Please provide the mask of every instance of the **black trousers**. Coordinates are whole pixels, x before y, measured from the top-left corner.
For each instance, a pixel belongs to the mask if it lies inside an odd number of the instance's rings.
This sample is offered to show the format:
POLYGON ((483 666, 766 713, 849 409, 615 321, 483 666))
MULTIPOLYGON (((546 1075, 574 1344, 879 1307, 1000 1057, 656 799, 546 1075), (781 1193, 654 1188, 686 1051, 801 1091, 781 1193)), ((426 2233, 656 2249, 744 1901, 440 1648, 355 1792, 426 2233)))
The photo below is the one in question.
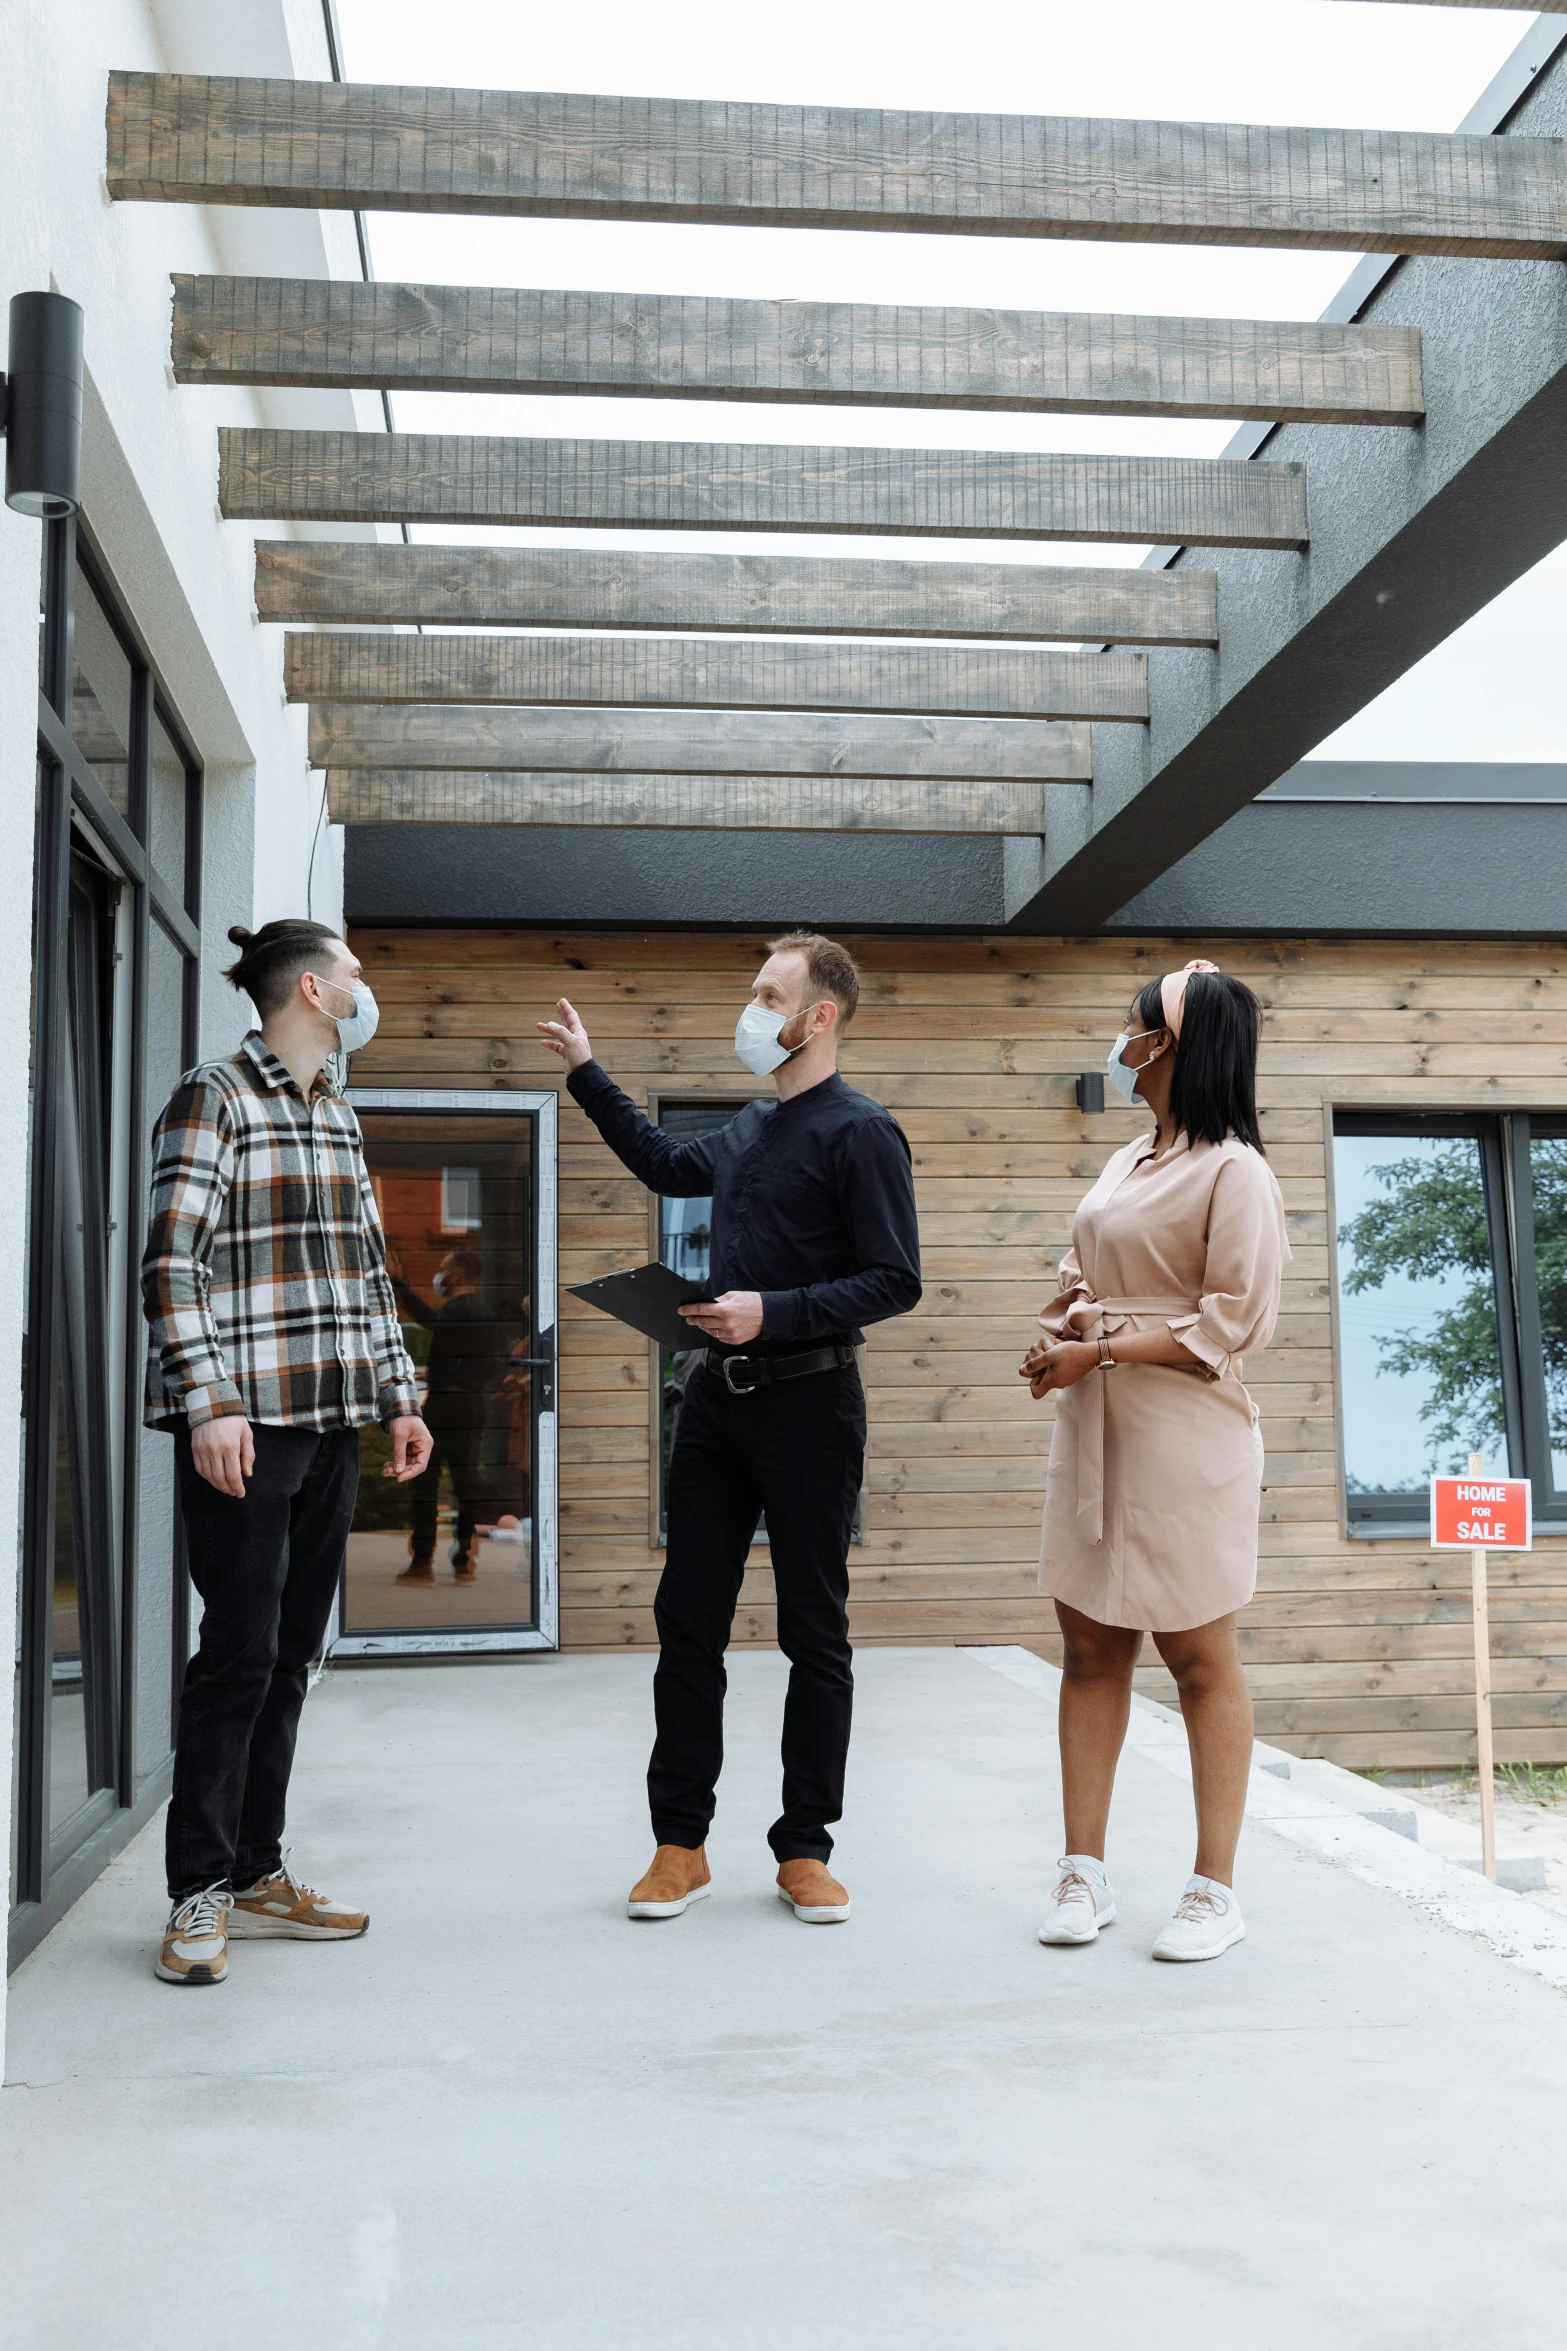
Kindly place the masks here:
POLYGON ((852 1708, 852 1655, 847 1631, 848 1547, 863 1475, 866 1417, 860 1377, 853 1365, 735 1397, 705 1364, 687 1384, 667 1485, 667 1558, 654 1606, 661 1650, 654 1680, 656 1736, 647 1782, 655 1841, 697 1848, 707 1839, 723 1755, 724 1656, 757 1519, 765 1508, 777 1593, 778 1642, 791 1665, 782 1732, 783 1812, 768 1834, 776 1859, 829 1858, 833 1844, 828 1825, 841 1817, 852 1708))
POLYGON ((427 1468, 407 1487, 411 1513, 411 1563, 422 1567, 433 1562, 438 1527, 440 1478, 443 1465, 449 1469, 457 1508, 455 1539, 457 1548, 466 1553, 476 1526, 473 1492, 479 1467, 483 1433, 478 1427, 446 1427, 431 1421, 432 1449, 427 1468))
POLYGON ((243 1500, 221 1494, 195 1471, 189 1431, 175 1431, 177 1473, 191 1577, 204 1603, 199 1645, 185 1672, 177 1733, 173 1789, 165 1827, 169 1894, 175 1899, 216 1882, 243 1888, 280 1866, 287 1790, 309 1667, 324 1634, 342 1566, 358 1485, 358 1437, 356 1429, 317 1430, 252 1423, 256 1461, 243 1500))

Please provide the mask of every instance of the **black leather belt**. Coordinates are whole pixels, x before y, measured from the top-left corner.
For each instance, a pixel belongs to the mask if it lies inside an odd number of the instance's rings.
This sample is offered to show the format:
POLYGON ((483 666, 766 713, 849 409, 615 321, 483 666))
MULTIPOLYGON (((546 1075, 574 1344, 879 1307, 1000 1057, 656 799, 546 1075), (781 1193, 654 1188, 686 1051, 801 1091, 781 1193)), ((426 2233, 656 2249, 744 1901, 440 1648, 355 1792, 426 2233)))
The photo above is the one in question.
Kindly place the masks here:
POLYGON ((856 1351, 847 1344, 839 1343, 804 1352, 775 1358, 706 1351, 707 1368, 719 1372, 732 1395, 744 1395, 779 1382, 853 1366, 856 1351))

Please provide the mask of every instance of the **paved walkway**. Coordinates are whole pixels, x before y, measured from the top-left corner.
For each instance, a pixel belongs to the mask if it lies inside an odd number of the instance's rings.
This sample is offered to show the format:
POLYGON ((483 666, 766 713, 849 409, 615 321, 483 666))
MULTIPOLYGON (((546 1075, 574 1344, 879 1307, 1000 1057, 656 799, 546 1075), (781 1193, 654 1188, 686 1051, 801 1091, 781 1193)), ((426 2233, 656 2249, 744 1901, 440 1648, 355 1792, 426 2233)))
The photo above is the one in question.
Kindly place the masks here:
POLYGON ((1188 1867, 1190 1791, 1144 1749, 1125 1758, 1112 1849, 1122 1921, 1088 1950, 1042 1950, 1033 1936, 1057 1835, 1049 1679, 1012 1678, 959 1651, 863 1652, 849 1827, 838 1854, 858 1909, 847 1928, 805 1929, 775 1901, 762 1831, 775 1806, 780 1659, 737 1657, 713 1899, 673 1925, 629 1925, 621 1898, 648 1856, 638 1803, 648 1725, 647 1659, 591 1658, 332 1674, 308 1706, 295 1791, 299 1861, 310 1877, 372 1905, 375 1928, 359 1946, 238 1946, 225 1988, 177 1995, 149 1973, 161 1902, 156 1831, 133 1846, 13 1981, 9 2088, 1 2100, 0 2341, 21 2351, 147 2351, 176 2342, 330 2342, 336 2351, 774 2351, 998 2351, 1055 2344, 1166 2351, 1541 2351, 1561 2340, 1567 2299, 1567 1995, 1388 1891, 1259 1825, 1242 1852, 1250 1940, 1212 1967, 1158 1968, 1146 1951, 1188 1867))

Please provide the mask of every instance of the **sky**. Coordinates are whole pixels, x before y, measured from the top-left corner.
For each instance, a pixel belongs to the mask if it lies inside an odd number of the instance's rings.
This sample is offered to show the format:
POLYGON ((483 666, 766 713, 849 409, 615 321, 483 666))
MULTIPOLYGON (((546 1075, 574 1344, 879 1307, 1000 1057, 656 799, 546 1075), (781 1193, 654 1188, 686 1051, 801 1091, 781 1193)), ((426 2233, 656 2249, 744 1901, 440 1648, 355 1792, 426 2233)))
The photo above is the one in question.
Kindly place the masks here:
MULTIPOLYGON (((1063 0, 973 0, 959 13, 921 1, 811 0, 746 11, 701 0, 528 9, 488 0, 337 0, 347 78, 382 82, 818 103, 1453 130, 1532 22, 1531 12, 1341 0, 1119 0, 1111 10, 1063 0)), ((1355 256, 1237 249, 645 224, 373 215, 368 228, 376 277, 446 283, 1269 318, 1315 319, 1352 268, 1355 256)), ((724 403, 403 393, 392 400, 397 430, 1217 455, 1235 428, 1224 423, 724 403)), ((1567 760, 1567 696, 1559 650, 1567 605, 1567 549, 1557 551, 1316 751, 1326 757, 1567 760)), ((745 534, 418 530, 421 541, 891 556, 953 561, 954 542, 745 534)), ((1121 566, 1142 560, 1138 548, 962 541, 970 559, 1121 566)))

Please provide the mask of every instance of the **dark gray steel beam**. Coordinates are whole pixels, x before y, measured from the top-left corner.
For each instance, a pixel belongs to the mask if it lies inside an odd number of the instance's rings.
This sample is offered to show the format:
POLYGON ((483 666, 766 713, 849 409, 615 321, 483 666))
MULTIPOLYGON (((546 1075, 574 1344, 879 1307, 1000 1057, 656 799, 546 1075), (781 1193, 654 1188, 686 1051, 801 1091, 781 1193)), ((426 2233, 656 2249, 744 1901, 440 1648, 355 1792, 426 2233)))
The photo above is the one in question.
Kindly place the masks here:
MULTIPOLYGON (((1300 556, 1279 558, 1222 551, 1201 560, 1218 575, 1222 638, 1215 652, 1177 662, 1151 657, 1149 730, 1098 730, 1080 836, 1008 850, 1008 922, 1024 932, 1076 931, 1103 923, 1567 537, 1567 283, 1559 266, 1407 259, 1370 296, 1371 315, 1422 331, 1429 413, 1424 429, 1397 442, 1320 428, 1285 426, 1269 442, 1269 456, 1306 462, 1313 487, 1312 546, 1300 556)), ((1558 50, 1511 119, 1528 135, 1567 135, 1567 52, 1558 50)))

